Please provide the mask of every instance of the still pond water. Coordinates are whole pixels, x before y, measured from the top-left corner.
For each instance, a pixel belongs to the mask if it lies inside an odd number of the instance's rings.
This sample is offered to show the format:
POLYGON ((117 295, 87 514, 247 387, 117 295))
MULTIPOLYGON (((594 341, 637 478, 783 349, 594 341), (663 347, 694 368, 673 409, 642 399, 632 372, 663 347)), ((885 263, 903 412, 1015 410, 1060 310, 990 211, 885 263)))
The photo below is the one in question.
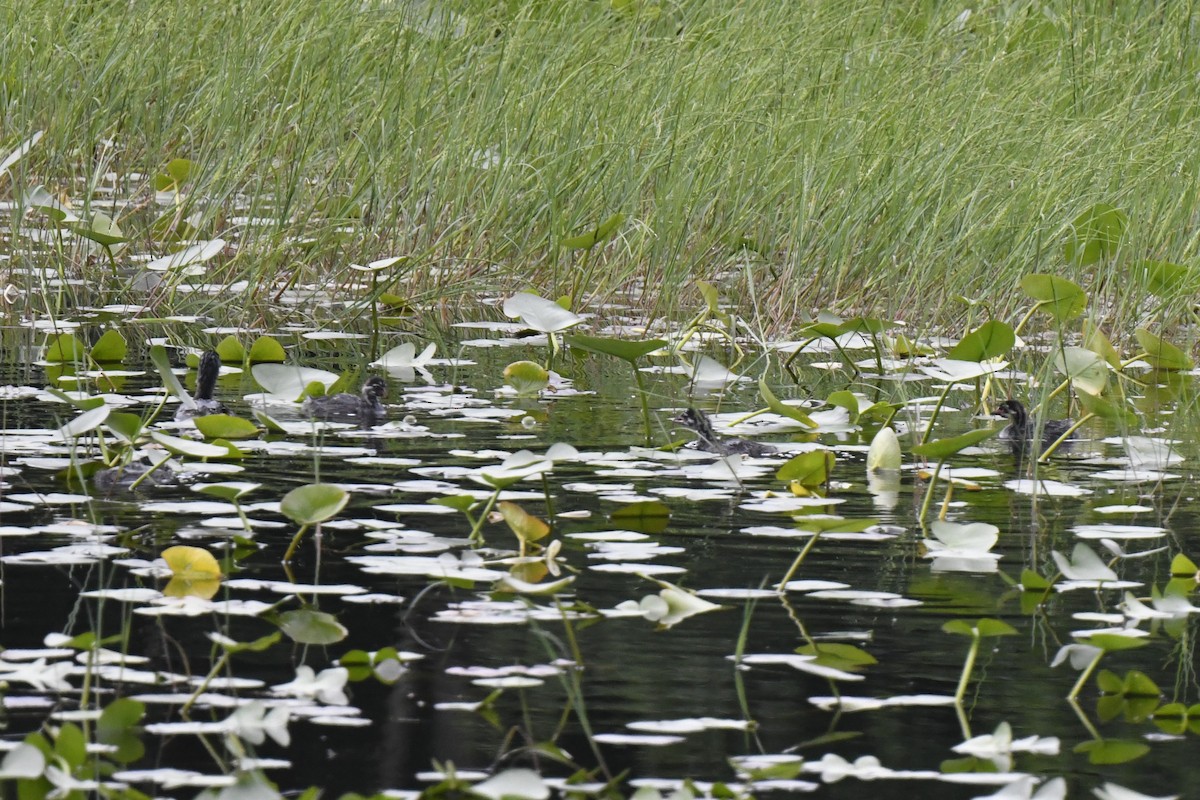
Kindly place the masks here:
MULTIPOLYGON (((1003 770, 1047 779, 1062 775, 1075 798, 1111 781, 1151 795, 1186 794, 1199 783, 1195 733, 1167 731, 1119 697, 1104 708, 1093 676, 1074 704, 1066 699, 1080 672, 1053 660, 1075 632, 1132 624, 1119 607, 1128 591, 1146 601, 1170 579, 1171 558, 1182 552, 1195 558, 1194 420, 1189 414, 1190 376, 1141 403, 1140 433, 1173 439, 1171 457, 1146 460, 1099 423, 1082 429, 1083 442, 1039 469, 1053 496, 1026 492, 1030 466, 994 438, 950 461, 969 469, 946 510, 948 521, 996 525, 998 542, 933 559, 917 517, 927 484, 902 430, 906 468, 892 481, 870 486, 864 460, 876 424, 842 424, 833 412, 814 436, 757 417, 737 430, 780 447, 779 457, 743 462, 736 482, 697 452, 647 449, 640 401, 626 365, 601 358, 559 358, 556 367, 570 382, 531 400, 498 393, 505 365, 521 358, 543 361, 549 351, 535 342, 507 348, 461 347, 461 363, 430 363, 431 381, 389 379, 389 424, 378 431, 330 428, 318 433, 293 410, 269 408, 290 430, 246 443, 241 474, 195 475, 193 484, 101 493, 56 478, 71 449, 52 431, 76 411, 19 388, 47 385, 43 367, 10 363, 4 381, 4 505, 0 531, 4 669, 45 658, 47 671, 73 657, 47 648, 47 634, 125 636, 108 647, 147 660, 97 672, 88 683, 93 706, 123 695, 147 701, 146 755, 116 775, 153 795, 188 797, 234 766, 221 734, 178 729, 180 702, 214 664, 213 632, 245 643, 277 630, 269 621, 124 589, 162 590, 165 579, 146 570, 163 549, 180 543, 228 553, 235 535, 249 540, 213 601, 280 603, 281 612, 311 603, 346 626, 345 640, 324 647, 282 641, 262 652, 235 654, 225 676, 251 681, 243 687, 212 686, 188 713, 192 721, 224 721, 237 697, 291 705, 286 748, 269 738, 252 749, 281 791, 322 786, 330 797, 344 791, 419 790, 436 782, 434 763, 471 775, 529 766, 549 779, 591 769, 596 783, 620 775, 622 788, 740 780, 731 757, 769 756, 743 766, 779 769, 742 790, 756 795, 810 791, 818 797, 983 797, 1001 790, 1012 775, 972 785, 938 779, 936 773, 970 757, 951 748, 1009 723, 1013 738, 1036 737, 1031 752, 980 752, 1003 770), (522 448, 540 454, 559 441, 579 452, 508 490, 525 511, 552 520, 562 576, 575 579, 554 596, 490 595, 494 583, 517 542, 503 522, 484 524, 483 564, 473 564, 466 517, 429 499, 490 490, 470 477, 522 448), (296 528, 277 511, 282 496, 318 477, 350 489, 352 501, 333 523, 303 541, 289 572, 279 561, 296 528), (1069 559, 1080 541, 1101 556, 1131 588, 1051 591, 1040 605, 1015 584, 1024 569, 1055 576, 1054 550, 1069 559), (271 689, 295 681, 299 664, 322 673, 350 650, 403 653, 403 668, 320 694, 271 689), (815 444, 831 447, 837 458, 827 504, 796 498, 774 474, 789 457, 815 444), (853 644, 878 662, 830 679, 783 659, 813 641, 853 644), (692 591, 720 606, 663 629, 632 605, 665 589, 651 577, 692 591), (972 640, 941 630, 949 620, 1003 619, 1017 634, 983 640, 959 714, 951 703, 972 640), (876 521, 864 531, 822 534, 782 595, 772 591, 811 537, 793 518, 812 514, 876 521), (224 480, 262 484, 241 500, 254 532, 247 536, 232 506, 194 491, 194 484, 224 480), (1145 754, 1123 763, 1097 764, 1077 745, 1122 740, 1145 754), (656 533, 653 519, 613 519, 614 513, 644 500, 664 503, 671 517, 656 533), (1130 552, 1165 548, 1144 558, 1114 558, 1103 538, 1130 552), (571 757, 567 765, 531 748, 550 743, 571 757), (861 698, 896 699, 891 706, 856 710, 861 698), (159 768, 193 771, 165 779, 159 768)), ((1162 692, 1155 703, 1198 701, 1192 616, 1139 621, 1147 646, 1104 655, 1100 669, 1144 672, 1162 692)), ((801 366, 799 387, 781 370, 766 373, 780 398, 818 400, 847 387, 875 400, 906 401, 895 422, 920 432, 941 383, 851 378, 843 371, 801 366)), ((761 405, 754 381, 692 389, 685 375, 646 373, 654 448, 691 437, 668 419, 689 404, 716 411, 721 424, 761 405)), ((55 672, 72 688, 38 687, 12 676, 4 696, 9 746, 79 699, 83 669, 55 672)), ((974 382, 949 395, 936 437, 1004 423, 975 415, 974 382)), ((229 372, 217 389, 235 415, 253 416, 242 396, 258 390, 249 375, 229 372)), ((118 390, 140 413, 160 381, 147 363, 147 373, 121 379, 118 390)), ((328 346, 291 350, 294 362, 330 367, 328 346)), ((765 365, 750 358, 738 371, 757 377, 765 365)), ((928 519, 941 511, 942 483, 928 519)), ((1028 381, 1001 383, 1022 394, 1028 381)))

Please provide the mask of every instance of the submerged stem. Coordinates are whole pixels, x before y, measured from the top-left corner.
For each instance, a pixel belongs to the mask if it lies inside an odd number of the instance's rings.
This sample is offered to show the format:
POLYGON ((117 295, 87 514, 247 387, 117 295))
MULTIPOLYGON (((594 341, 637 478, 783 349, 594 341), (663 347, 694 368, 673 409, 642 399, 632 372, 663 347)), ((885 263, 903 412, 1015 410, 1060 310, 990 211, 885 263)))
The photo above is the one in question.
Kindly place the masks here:
POLYGON ((1075 701, 1087 681, 1098 665, 1105 654, 1105 650, 1100 650, 1090 664, 1084 670, 1066 698, 1071 701, 1075 701))

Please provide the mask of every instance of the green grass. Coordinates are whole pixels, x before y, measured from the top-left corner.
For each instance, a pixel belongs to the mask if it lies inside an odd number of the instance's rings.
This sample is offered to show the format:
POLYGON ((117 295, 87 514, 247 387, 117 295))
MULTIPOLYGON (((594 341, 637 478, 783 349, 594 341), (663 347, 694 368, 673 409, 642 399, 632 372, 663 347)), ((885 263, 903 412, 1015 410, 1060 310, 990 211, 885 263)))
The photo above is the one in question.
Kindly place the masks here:
MULTIPOLYGON (((477 294, 527 288, 593 305, 639 283, 652 289, 640 302, 655 313, 679 316, 699 304, 691 279, 716 279, 762 329, 776 332, 814 308, 873 313, 931 326, 963 320, 957 294, 986 299, 996 314, 1012 315, 1021 301, 1016 282, 1029 271, 1063 274, 1090 289, 1096 307, 1123 324, 1137 319, 1144 299, 1127 274, 1144 257, 1185 263, 1197 248, 1198 140, 1196 14, 1189 3, 989 3, 959 23, 960 4, 702 0, 614 12, 611 2, 394 2, 311 0, 266 3, 118 0, 68 3, 35 1, 5 7, 0 69, 3 142, 10 149, 41 128, 46 137, 0 186, 15 197, 41 182, 86 209, 86 191, 107 173, 152 175, 177 156, 200 165, 183 211, 197 216, 202 235, 237 241, 237 257, 210 267, 215 280, 252 280, 248 301, 212 307, 232 323, 261 312, 284 285, 339 285, 348 264, 396 254, 413 257, 402 294, 470 303, 477 294), (1062 248, 1067 223, 1097 201, 1117 205, 1131 218, 1124 246, 1116 258, 1086 269, 1065 263, 1062 248), (618 212, 627 215, 617 234, 587 261, 556 244, 618 212), (245 215, 270 220, 260 227, 238 224, 245 215)), ((139 251, 163 252, 144 210, 120 219, 139 251)), ((46 256, 18 234, 9 245, 15 266, 37 263, 46 256)), ((148 199, 145 180, 128 185, 135 198, 148 199)))

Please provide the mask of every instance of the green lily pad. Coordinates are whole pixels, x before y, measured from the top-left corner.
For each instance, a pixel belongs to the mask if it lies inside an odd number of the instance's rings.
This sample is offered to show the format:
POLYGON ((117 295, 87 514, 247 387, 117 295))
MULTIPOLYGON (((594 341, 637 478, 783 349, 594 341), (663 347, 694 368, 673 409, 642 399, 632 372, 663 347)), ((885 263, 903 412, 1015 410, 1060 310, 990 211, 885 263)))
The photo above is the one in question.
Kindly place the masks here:
POLYGON ((193 422, 202 435, 207 439, 243 439, 257 437, 260 429, 253 423, 248 420, 236 416, 225 414, 213 414, 193 418, 193 422))
POLYGON ((563 238, 560 242, 561 248, 574 250, 583 249, 589 249, 611 237, 626 218, 623 213, 616 213, 606 219, 593 229, 571 236, 563 238))
POLYGON ((996 320, 991 320, 965 335, 947 354, 948 359, 963 361, 978 362, 1003 356, 1015 345, 1016 337, 1012 327, 1006 323, 996 320))
POLYGON ((511 386, 521 396, 534 396, 549 384, 549 373, 545 368, 535 362, 524 360, 511 363, 505 369, 503 374, 506 383, 511 386))
POLYGON ((45 361, 53 363, 75 363, 81 361, 85 358, 87 351, 77 337, 69 333, 63 333, 52 337, 48 340, 43 357, 45 361))
POLYGON ((1157 336, 1144 328, 1137 328, 1134 334, 1142 348, 1146 353, 1145 359, 1156 369, 1171 371, 1187 371, 1193 368, 1193 361, 1184 351, 1162 338, 1157 336))
POLYGON ((807 488, 813 488, 823 485, 827 482, 835 461, 835 456, 831 451, 823 450, 814 450, 797 455, 781 466, 776 475, 777 480, 788 482, 794 481, 807 488))
POLYGON ((1087 754, 1090 763, 1094 765, 1111 765, 1127 763, 1143 756, 1151 750, 1149 745, 1139 741, 1109 739, 1107 740, 1093 740, 1081 743, 1074 748, 1074 752, 1087 754))
POLYGON ((124 361, 128 351, 127 344, 120 332, 114 329, 109 329, 103 333, 91 350, 90 354, 93 360, 99 363, 114 363, 124 361))
POLYGON ((759 379, 759 387, 760 395, 767 404, 768 409, 772 412, 791 419, 810 429, 817 427, 817 423, 802 410, 794 406, 785 404, 778 399, 771 390, 764 377, 759 379))
POLYGON ((539 518, 527 512, 518 504, 508 501, 502 501, 496 507, 509 527, 518 538, 525 542, 532 542, 540 540, 549 534, 551 529, 547 523, 539 518))
POLYGON ((1067 261, 1080 266, 1088 266, 1116 253, 1128 224, 1128 216, 1124 211, 1105 203, 1098 203, 1081 213, 1071 224, 1067 239, 1064 245, 1064 255, 1067 261))
POLYGON ((222 339, 216 346, 215 350, 223 363, 236 364, 241 364, 245 362, 247 357, 246 350, 238 339, 231 334, 222 339))
POLYGON ((1164 261, 1146 260, 1139 265, 1148 291, 1161 298, 1168 299, 1184 295, 1195 294, 1200 283, 1200 275, 1197 271, 1185 266, 1164 261))
POLYGON ((655 339, 643 341, 629 341, 611 338, 594 337, 578 334, 566 335, 563 339, 570 347, 592 353, 612 356, 632 363, 644 356, 667 345, 667 341, 660 339, 655 339))
POLYGON ((947 458, 962 450, 975 445, 999 433, 1000 428, 980 428, 957 436, 935 440, 912 447, 914 454, 933 460, 939 460, 947 458))
POLYGON ((101 212, 95 212, 90 220, 82 220, 67 225, 68 229, 80 236, 107 247, 127 242, 128 238, 122 232, 120 228, 112 218, 101 212))
POLYGON ((348 631, 333 615, 308 608, 304 608, 281 613, 276 622, 282 631, 294 641, 302 644, 325 645, 337 643, 346 638, 348 631))
POLYGON ((980 618, 973 624, 966 620, 958 619, 949 621, 942 626, 942 630, 947 633, 972 636, 983 638, 1017 635, 1016 629, 1002 620, 991 618, 980 618))
POLYGON ((660 501, 642 501, 634 503, 626 504, 615 510, 610 516, 610 520, 626 528, 647 533, 660 533, 667 528, 670 516, 669 507, 660 501))
POLYGON ((249 363, 253 364, 268 363, 283 363, 286 359, 286 353, 277 340, 269 336, 262 336, 254 341, 247 356, 249 363))
POLYGON ((1056 369, 1070 380, 1073 387, 1080 391, 1095 395, 1101 394, 1108 384, 1109 370, 1103 358, 1094 351, 1082 347, 1066 346, 1055 354, 1053 362, 1056 369))
POLYGON ((308 525, 323 522, 337 515, 345 506, 349 499, 349 493, 334 484, 317 483, 299 487, 287 493, 280 503, 280 511, 291 520, 299 524, 308 525))
POLYGON ((1038 303, 1038 309, 1047 312, 1057 321, 1061 323, 1079 316, 1085 311, 1087 304, 1087 296, 1079 286, 1070 280, 1049 274, 1030 274, 1022 278, 1020 285, 1023 291, 1038 303))

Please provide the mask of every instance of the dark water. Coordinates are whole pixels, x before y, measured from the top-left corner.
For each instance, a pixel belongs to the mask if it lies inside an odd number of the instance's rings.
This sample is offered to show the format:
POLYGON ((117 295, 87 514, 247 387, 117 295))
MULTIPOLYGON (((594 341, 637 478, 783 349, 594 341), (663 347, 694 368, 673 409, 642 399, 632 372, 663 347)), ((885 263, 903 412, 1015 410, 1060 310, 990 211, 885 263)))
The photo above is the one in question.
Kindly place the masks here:
MULTIPOLYGON (((815 761, 832 752, 850 759, 869 754, 895 770, 938 770, 965 734, 953 707, 900 707, 844 714, 817 709, 808 698, 836 693, 830 681, 786 666, 757 666, 739 673, 730 659, 744 630, 746 653, 790 653, 811 637, 857 644, 878 659, 861 682, 838 685, 843 695, 953 695, 970 641, 940 630, 947 620, 996 617, 1017 628, 1017 636, 985 640, 964 703, 972 735, 986 734, 1007 720, 1015 736, 1060 737, 1059 755, 1016 754, 1014 768, 1042 776, 1067 776, 1072 797, 1110 780, 1151 794, 1179 792, 1196 783, 1195 734, 1151 743, 1146 757, 1121 765, 1094 765, 1071 748, 1091 739, 1088 723, 1103 737, 1146 741, 1159 730, 1149 721, 1099 720, 1094 678, 1080 696, 1082 719, 1065 699, 1078 673, 1048 664, 1072 632, 1101 624, 1072 618, 1075 612, 1114 612, 1120 591, 1056 593, 1037 611, 1022 608, 1020 593, 994 572, 936 572, 923 554, 916 517, 926 483, 906 470, 894 506, 881 506, 865 486, 864 453, 839 449, 833 495, 845 503, 819 510, 897 527, 899 535, 879 541, 820 539, 794 578, 837 581, 859 590, 893 592, 920 604, 882 609, 798 594, 754 600, 719 599, 725 609, 689 618, 666 632, 639 617, 574 621, 569 635, 561 621, 501 625, 449 623, 437 617, 453 604, 479 599, 488 587, 451 587, 420 576, 370 576, 347 560, 370 543, 361 530, 324 530, 319 556, 310 536, 291 567, 300 583, 351 584, 408 598, 403 605, 361 605, 322 595, 314 601, 348 627, 347 640, 324 648, 281 643, 267 652, 235 656, 231 674, 277 684, 291 680, 298 663, 322 670, 352 647, 372 651, 389 646, 423 655, 390 687, 373 680, 349 684, 350 703, 372 724, 352 729, 291 720, 292 746, 262 745, 257 755, 289 759, 292 767, 268 772, 284 791, 319 785, 331 792, 421 788, 416 774, 451 761, 460 770, 532 765, 547 775, 567 776, 573 770, 519 748, 552 740, 582 767, 634 779, 734 780, 730 755, 795 752, 815 761), (629 733, 628 722, 705 717, 754 720, 753 730, 705 730, 663 747, 598 743, 598 758, 572 705, 569 669, 533 688, 506 690, 495 703, 496 725, 469 711, 434 709, 439 702, 479 702, 490 693, 455 668, 545 664, 573 657, 572 636, 583 659, 577 676, 592 733, 629 733)), ((1194 552, 1195 502, 1189 460, 1168 469, 1183 478, 1162 484, 1103 483, 1088 476, 1107 467, 1079 463, 1087 454, 1119 455, 1120 448, 1091 441, 1044 470, 1044 475, 1094 490, 1085 498, 1029 498, 1001 486, 1026 468, 998 443, 953 465, 991 467, 1002 474, 980 479, 981 491, 957 491, 950 519, 999 525, 999 570, 1015 580, 1024 566, 1053 575, 1050 551, 1071 552, 1076 524, 1112 523, 1167 526, 1165 538, 1122 543, 1129 551, 1167 545, 1167 552, 1116 566, 1122 578, 1146 583, 1133 591, 1143 597, 1167 580, 1171 555, 1194 552), (1136 503, 1154 510, 1137 514, 1101 515, 1096 506, 1136 503)), ((433 432, 462 438, 377 439, 326 437, 326 443, 370 446, 378 455, 421 459, 421 467, 495 464, 452 456, 447 449, 544 449, 559 440, 585 451, 622 451, 644 443, 639 406, 626 368, 594 360, 561 366, 584 394, 539 400, 493 399, 505 363, 545 351, 471 350, 476 366, 458 368, 454 379, 498 407, 524 407, 540 416, 537 427, 416 415, 433 432)), ((266 621, 238 617, 144 618, 125 604, 78 597, 81 590, 161 584, 106 561, 86 566, 3 565, 3 643, 6 648, 40 647, 46 633, 128 632, 128 651, 150 657, 148 668, 202 676, 212 665, 211 630, 245 642, 275 629, 266 621)), ((749 536, 746 527, 790 524, 790 516, 742 510, 744 493, 723 500, 667 499, 671 523, 652 539, 684 551, 650 560, 687 570, 664 578, 692 590, 769 587, 783 576, 806 540, 749 536)), ((3 514, 2 525, 24 526, 77 517, 119 526, 130 556, 151 559, 170 544, 213 545, 223 538, 203 530, 196 514, 147 514, 138 507, 145 500, 202 498, 185 488, 158 488, 97 498, 89 507, 53 507, 3 514)), ((1119 674, 1141 669, 1173 700, 1197 702, 1191 618, 1172 634, 1157 632, 1144 648, 1107 655, 1102 666, 1119 674)), ((706 486, 703 482, 601 475, 593 465, 561 463, 550 476, 555 511, 591 511, 587 520, 558 520, 556 534, 623 528, 607 518, 620 504, 561 487, 569 482, 630 483, 639 495, 666 485, 706 486)), ((597 572, 585 543, 564 537, 564 562, 580 572, 564 603, 576 600, 602 610, 658 590, 635 575, 597 572)), ((824 797, 976 797, 997 790, 922 780, 860 781, 852 777, 817 789, 824 797)), ((278 501, 287 490, 314 480, 314 457, 249 455, 241 479, 264 484, 244 502, 278 501)), ((194 735, 145 736, 149 755, 138 765, 221 771, 194 735)), ((295 529, 290 525, 257 533, 261 551, 239 562, 238 576, 286 580, 280 558, 295 529)), ((399 467, 359 466, 325 455, 318 466, 324 481, 383 485, 418 477, 399 467)), ((12 398, 2 405, 7 430, 55 425, 68 418, 63 406, 12 398)), ((658 410, 687 404, 683 379, 662 376, 651 381, 655 445, 679 437, 658 410)), ((395 519, 375 504, 425 501, 433 494, 358 492, 341 517, 395 519)), ((5 493, 71 491, 48 470, 22 467, 5 493)), ((408 527, 458 539, 469 533, 461 515, 401 517, 408 527)), ((819 397, 847 385, 843 378, 808 369, 805 391, 778 382, 782 397, 819 397)), ((7 738, 18 739, 44 722, 46 709, 8 710, 7 738)), ((5 556, 67 543, 66 536, 0 537, 5 556)), ((239 414, 249 413, 235 398, 253 389, 249 378, 223 378, 218 392, 239 414)), ((723 407, 752 409, 759 402, 749 384, 727 392, 723 407)), ((943 417, 945 435, 987 423, 957 412, 943 417)), ((43 385, 38 368, 13 364, 7 382, 43 385)), ((514 541, 503 525, 485 526, 488 546, 509 549, 514 541)), ((102 689, 124 696, 167 689, 100 682, 102 689)), ((746 481, 744 491, 787 489, 770 474, 746 481)), ((392 381, 392 417, 407 414, 403 384, 392 381)), ((1169 424, 1176 439, 1187 422, 1150 415, 1146 425, 1169 424)), ((826 435, 826 445, 866 444, 862 437, 826 435)), ((266 592, 229 591, 237 599, 277 600, 266 592)), ((165 707, 151 707, 149 721, 177 719, 165 707)), ((58 707, 70 708, 78 694, 50 695, 58 707)), ((199 709, 193 719, 222 719, 228 712, 199 709)), ((526 510, 544 516, 542 501, 523 500, 526 510)), ((280 521, 280 515, 257 509, 250 517, 280 521)), ((1110 432, 1098 426, 1085 429, 1093 441, 1110 432)), ((7 697, 31 695, 26 686, 13 686, 7 697)), ((874 390, 898 399, 896 384, 874 390)), ((6 464, 22 465, 6 444, 6 464)), ((930 383, 908 393, 934 394, 930 383)))

